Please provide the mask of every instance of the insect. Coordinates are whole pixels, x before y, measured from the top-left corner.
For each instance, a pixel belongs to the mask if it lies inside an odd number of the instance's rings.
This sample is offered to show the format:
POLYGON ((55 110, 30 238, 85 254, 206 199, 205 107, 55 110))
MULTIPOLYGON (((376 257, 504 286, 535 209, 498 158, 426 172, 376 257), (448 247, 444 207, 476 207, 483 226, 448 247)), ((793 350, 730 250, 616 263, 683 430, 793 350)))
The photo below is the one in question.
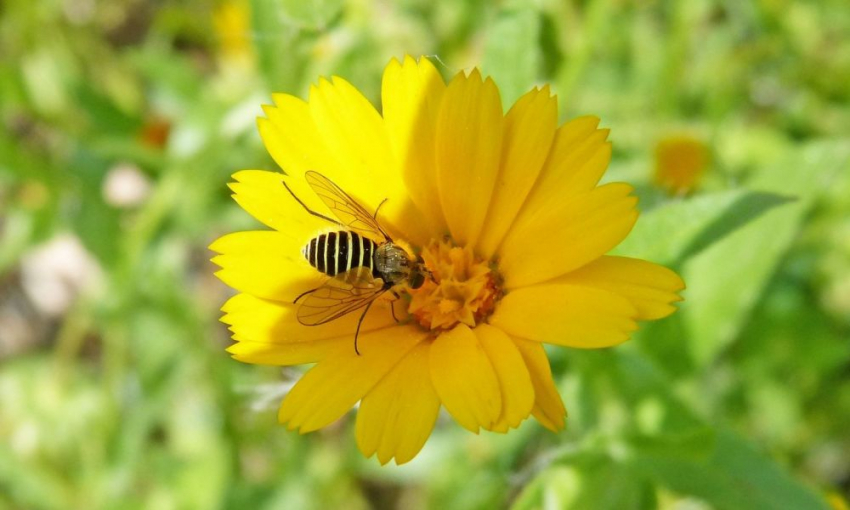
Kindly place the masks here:
POLYGON ((421 257, 414 257, 394 242, 376 219, 384 199, 372 215, 331 180, 316 171, 306 171, 305 180, 334 215, 336 220, 312 210, 283 182, 284 187, 308 213, 341 227, 340 230, 319 234, 303 247, 302 253, 312 267, 331 277, 322 285, 299 295, 293 303, 301 302, 297 312, 297 321, 306 326, 321 325, 365 307, 357 324, 354 347, 359 356, 357 341, 362 323, 370 307, 379 296, 399 285, 406 285, 413 290, 421 287, 430 274, 421 257))

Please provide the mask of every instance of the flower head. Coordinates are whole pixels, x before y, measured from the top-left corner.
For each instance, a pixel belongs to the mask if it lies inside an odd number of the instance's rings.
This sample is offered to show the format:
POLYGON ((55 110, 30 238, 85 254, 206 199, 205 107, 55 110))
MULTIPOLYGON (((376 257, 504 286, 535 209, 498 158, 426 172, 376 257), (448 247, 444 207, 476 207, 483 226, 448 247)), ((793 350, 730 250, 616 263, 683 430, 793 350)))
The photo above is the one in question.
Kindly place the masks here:
POLYGON ((672 194, 682 195, 694 191, 699 185, 709 163, 709 152, 705 144, 697 138, 687 135, 677 135, 664 138, 658 142, 655 151, 655 166, 654 181, 659 187, 663 188, 672 194))
POLYGON ((594 117, 582 117, 558 126, 556 100, 546 87, 528 92, 504 115, 497 86, 477 71, 457 74, 447 85, 427 58, 389 63, 383 77, 381 115, 350 83, 336 77, 313 86, 307 102, 286 94, 276 94, 257 125, 268 150, 286 174, 255 170, 237 172, 231 185, 237 203, 272 230, 233 233, 212 244, 221 279, 241 292, 222 307, 236 343, 228 349, 236 359, 250 363, 285 365, 315 363, 285 397, 279 412, 281 422, 304 433, 330 425, 360 401, 356 425, 357 443, 365 455, 401 464, 415 457, 430 434, 442 405, 462 426, 476 433, 482 428, 506 433, 531 415, 554 432, 564 426, 566 413, 551 374, 543 343, 582 348, 610 347, 628 339, 640 320, 658 319, 672 313, 683 283, 673 271, 649 262, 604 255, 626 236, 638 218, 631 186, 617 183, 597 186, 612 154, 607 134, 594 117), (340 289, 358 300, 376 287, 357 287, 321 272, 310 261, 312 239, 335 246, 317 252, 345 258, 346 267, 365 264, 361 249, 348 242, 353 236, 329 235, 351 226, 337 202, 328 202, 310 176, 319 174, 374 216, 388 237, 357 230, 375 246, 391 242, 428 271, 420 286, 401 281, 372 300, 358 333, 359 355, 352 346, 364 305, 320 325, 305 325, 304 302, 324 303, 340 289), (346 255, 341 255, 340 239, 345 237, 346 255))

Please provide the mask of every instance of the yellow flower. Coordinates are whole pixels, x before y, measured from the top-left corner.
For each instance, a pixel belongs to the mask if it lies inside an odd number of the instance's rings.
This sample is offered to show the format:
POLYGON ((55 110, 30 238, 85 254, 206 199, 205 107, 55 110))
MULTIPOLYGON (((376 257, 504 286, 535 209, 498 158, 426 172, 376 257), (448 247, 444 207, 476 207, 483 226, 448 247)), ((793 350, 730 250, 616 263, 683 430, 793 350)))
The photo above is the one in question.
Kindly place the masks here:
POLYGON ((308 103, 286 94, 276 94, 257 125, 267 148, 285 174, 256 170, 238 171, 231 186, 237 203, 272 230, 227 234, 212 245, 220 279, 240 292, 222 307, 236 343, 228 351, 242 362, 278 365, 315 363, 285 397, 279 412, 279 421, 306 434, 338 420, 359 401, 355 434, 361 451, 385 463, 394 458, 399 465, 412 459, 425 444, 442 405, 460 425, 476 433, 482 428, 505 433, 531 415, 554 432, 564 427, 566 413, 551 374, 543 343, 580 348, 605 348, 626 341, 641 321, 670 315, 684 282, 672 271, 647 261, 604 255, 628 234, 638 217, 631 186, 619 183, 596 186, 610 161, 611 147, 595 117, 581 117, 558 127, 556 101, 547 88, 531 90, 503 115, 497 86, 478 72, 458 73, 447 85, 429 60, 406 57, 402 63, 392 59, 383 74, 381 115, 351 84, 337 77, 312 86, 308 103), (311 169, 327 177, 371 213, 386 199, 376 219, 411 256, 420 255, 430 274, 421 287, 397 286, 398 301, 387 291, 365 316, 355 353, 354 336, 361 310, 319 326, 302 326, 294 299, 329 279, 310 265, 301 251, 317 234, 341 229, 305 211, 292 194, 317 214, 332 215, 304 178, 311 169))
POLYGON ((829 492, 826 497, 827 503, 833 510, 850 510, 850 505, 848 505, 847 501, 840 493, 836 492, 829 492))
POLYGON ((698 187, 709 162, 709 152, 704 143, 698 139, 687 135, 678 135, 664 138, 658 142, 655 152, 655 171, 654 178, 656 185, 665 189, 672 194, 681 195, 692 192, 698 187))
POLYGON ((223 0, 216 5, 212 16, 213 26, 219 43, 220 55, 224 60, 243 64, 247 64, 253 58, 253 49, 251 41, 250 6, 248 0, 223 0))

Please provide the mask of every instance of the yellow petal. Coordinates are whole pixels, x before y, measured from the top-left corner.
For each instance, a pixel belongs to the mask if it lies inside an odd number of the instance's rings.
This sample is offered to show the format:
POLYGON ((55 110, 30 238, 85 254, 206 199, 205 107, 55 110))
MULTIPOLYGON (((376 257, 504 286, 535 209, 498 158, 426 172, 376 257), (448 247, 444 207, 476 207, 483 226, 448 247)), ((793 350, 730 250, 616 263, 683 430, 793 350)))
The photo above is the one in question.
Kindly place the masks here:
POLYGON ((437 181, 443 212, 451 234, 455 242, 460 245, 475 245, 483 226, 498 173, 502 142, 503 119, 498 88, 490 78, 483 82, 479 72, 475 69, 469 76, 459 73, 450 83, 445 92, 437 122, 436 145, 437 181))
POLYGON ((547 156, 554 137, 557 123, 557 99, 550 95, 548 87, 541 89, 535 89, 522 96, 506 115, 504 126, 504 137, 502 149, 501 166, 494 190, 484 230, 478 244, 478 253, 487 260, 492 256, 519 211, 538 175, 547 156))
POLYGON ((566 411, 553 379, 547 355, 541 344, 520 339, 514 338, 514 342, 522 356, 530 374, 535 394, 535 400, 532 413, 541 424, 554 432, 563 428, 565 423, 566 411))
POLYGON ((438 196, 435 153, 434 154, 436 124, 445 85, 438 71, 428 59, 423 56, 417 63, 411 56, 406 56, 402 64, 393 58, 384 71, 382 89, 383 118, 398 167, 397 172, 402 173, 411 201, 421 210, 434 238, 448 233, 438 196))
POLYGON ((630 186, 620 183, 604 185, 548 208, 525 214, 511 227, 500 249, 500 269, 505 278, 505 287, 516 288, 548 280, 571 271, 601 256, 621 242, 631 230, 637 219, 636 198, 628 195, 633 190, 630 186))
POLYGON ((275 231, 249 231, 229 234, 219 238, 208 249, 221 254, 211 260, 222 268, 216 274, 224 283, 240 291, 271 300, 291 302, 301 293, 317 286, 327 277, 311 267, 300 251, 309 240, 309 237, 302 238, 275 231))
POLYGON ((420 343, 379 382, 362 400, 357 414, 356 433, 358 446, 365 456, 369 457, 377 452, 378 460, 384 465, 394 457, 398 465, 408 462, 419 452, 430 435, 439 413, 440 401, 431 382, 429 367, 429 346, 425 343, 420 343))
POLYGON ((478 433, 480 427, 489 428, 498 419, 502 404, 499 382, 489 358, 473 332, 468 326, 461 324, 450 331, 440 334, 433 343, 430 350, 430 368, 433 384, 443 404, 448 411, 461 425, 474 433, 478 433))
POLYGON ((314 122, 320 133, 333 142, 332 152, 338 157, 342 171, 325 175, 349 194, 368 210, 373 211, 386 199, 378 217, 379 221, 388 228, 393 236, 397 237, 403 234, 404 239, 422 247, 432 235, 424 227, 422 215, 411 201, 401 174, 394 162, 390 143, 383 120, 370 102, 346 80, 333 76, 333 81, 321 80, 318 85, 311 87, 309 105, 314 122))
POLYGON ((281 173, 257 170, 244 170, 234 174, 233 178, 236 182, 228 184, 233 193, 233 197, 238 204, 255 218, 269 227, 285 233, 291 237, 308 240, 322 230, 328 229, 332 224, 308 213, 292 196, 284 186, 284 180, 292 188, 294 179, 281 173))
POLYGON ((278 416, 281 423, 286 424, 290 430, 297 429, 302 433, 319 429, 340 418, 400 361, 414 346, 425 338, 426 333, 415 327, 398 326, 363 334, 358 339, 361 355, 357 355, 352 348, 339 351, 327 356, 305 374, 293 388, 283 401, 278 416))
POLYGON ((665 267, 642 260, 623 257, 605 256, 555 280, 556 282, 606 290, 626 298, 637 310, 639 320, 651 320, 663 318, 677 310, 671 303, 683 300, 677 293, 685 288, 683 280, 673 271, 665 267))
POLYGON ((277 164, 289 175, 296 176, 301 175, 308 170, 314 170, 330 175, 334 175, 342 171, 336 158, 313 120, 308 104, 299 98, 286 94, 273 94, 274 105, 262 107, 267 118, 258 118, 258 128, 267 149, 277 164))
POLYGON ((380 222, 392 233, 397 235, 400 225, 414 224, 413 228, 400 230, 413 233, 409 238, 416 237, 421 216, 409 200, 399 175, 389 172, 389 147, 383 134, 383 123, 372 106, 349 83, 337 78, 333 84, 323 80, 318 87, 313 87, 310 104, 290 95, 278 94, 273 95, 275 106, 264 106, 266 117, 258 119, 258 128, 268 151, 279 165, 291 177, 287 183, 298 198, 312 210, 332 217, 330 212, 304 180, 305 171, 314 170, 326 176, 369 211, 374 211, 383 199, 387 199, 378 216, 380 222), (365 137, 372 141, 360 150, 371 150, 382 144, 379 154, 351 154, 352 147, 365 137), (346 138, 340 146, 337 137, 349 135, 353 122, 363 122, 363 131, 356 141, 346 138), (337 113, 342 120, 340 125, 328 126, 336 117, 328 119, 329 109, 343 108, 337 113))
POLYGON ((286 182, 295 194, 312 210, 323 213, 326 211, 321 201, 309 187, 304 179, 305 171, 314 170, 328 176, 336 176, 344 172, 345 168, 335 157, 331 147, 327 146, 324 138, 319 132, 313 120, 307 103, 296 97, 285 94, 276 94, 272 96, 276 106, 263 106, 266 118, 257 118, 259 132, 268 151, 275 161, 291 179, 286 182))
MULTIPOLYGON (((229 325, 234 334, 252 341, 262 343, 291 343, 325 339, 349 335, 352 339, 362 312, 355 311, 330 322, 316 326, 305 326, 299 323, 297 317, 298 303, 269 301, 247 294, 238 294, 228 300, 222 308, 225 313, 221 321, 229 325)), ((373 303, 361 326, 361 333, 392 326, 396 324, 389 309, 391 305, 389 300, 380 298, 373 303)))
POLYGON ((241 340, 227 348, 233 359, 246 363, 265 365, 282 366, 295 365, 318 362, 333 353, 348 349, 353 350, 353 332, 351 335, 327 339, 283 344, 274 344, 254 342, 246 340, 241 340))
MULTIPOLYGON (((331 353, 346 350, 353 351, 355 334, 360 315, 357 311, 325 324, 310 327, 300 324, 297 319, 297 304, 269 301, 246 294, 238 294, 227 301, 221 310, 226 313, 220 320, 229 325, 236 343, 227 349, 234 359, 248 363, 271 365, 291 365, 317 362, 331 353)), ((380 299, 375 302, 363 321, 360 334, 396 325, 387 300, 380 299)))
POLYGON ((501 392, 502 407, 499 417, 489 429, 498 432, 507 432, 509 428, 516 428, 530 413, 535 400, 531 377, 522 356, 513 342, 503 331, 487 324, 482 324, 475 328, 474 332, 490 361, 498 379, 501 392))
POLYGON ((558 128, 548 156, 537 181, 522 210, 534 211, 551 207, 572 196, 590 191, 596 185, 608 166, 611 155, 611 143, 606 141, 610 130, 597 128, 600 119, 592 116, 583 116, 570 121, 558 128))
POLYGON ((563 284, 540 284, 511 291, 502 299, 489 322, 514 337, 579 348, 597 348, 613 346, 626 341, 636 328, 637 310, 628 300, 609 291, 563 284))
POLYGON ((389 141, 380 115, 371 103, 347 81, 339 77, 333 77, 331 81, 322 78, 318 84, 311 87, 309 105, 313 119, 319 132, 323 134, 326 140, 333 141, 334 152, 341 162, 347 163, 349 170, 352 174, 378 178, 389 175, 392 170, 389 159, 389 141))

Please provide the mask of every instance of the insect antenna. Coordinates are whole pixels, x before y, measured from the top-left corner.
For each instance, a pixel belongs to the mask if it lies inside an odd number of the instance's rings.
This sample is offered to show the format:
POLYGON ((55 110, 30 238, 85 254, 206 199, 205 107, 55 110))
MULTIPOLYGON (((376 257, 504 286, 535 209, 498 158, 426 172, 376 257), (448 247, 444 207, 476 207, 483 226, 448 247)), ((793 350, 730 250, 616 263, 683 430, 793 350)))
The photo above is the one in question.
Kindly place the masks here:
POLYGON ((302 201, 298 198, 285 182, 286 181, 281 181, 283 185, 286 189, 299 204, 310 214, 317 217, 321 218, 334 224, 343 227, 345 226, 340 222, 312 210, 302 201))
POLYGON ((384 198, 378 205, 373 215, 373 218, 376 222, 377 226, 380 231, 384 236, 386 240, 392 242, 392 239, 380 225, 381 224, 377 224, 377 216, 381 207, 386 203, 388 199, 384 198))
POLYGON ((379 204, 377 207, 373 216, 374 219, 377 220, 377 216, 380 209, 388 199, 386 198, 384 198, 379 204))
POLYGON ((357 355, 360 356, 360 353, 358 349, 358 342, 359 332, 361 328, 362 323, 367 313, 374 302, 375 301, 370 301, 366 306, 364 311, 358 321, 358 324, 356 330, 354 342, 354 348, 357 355))

